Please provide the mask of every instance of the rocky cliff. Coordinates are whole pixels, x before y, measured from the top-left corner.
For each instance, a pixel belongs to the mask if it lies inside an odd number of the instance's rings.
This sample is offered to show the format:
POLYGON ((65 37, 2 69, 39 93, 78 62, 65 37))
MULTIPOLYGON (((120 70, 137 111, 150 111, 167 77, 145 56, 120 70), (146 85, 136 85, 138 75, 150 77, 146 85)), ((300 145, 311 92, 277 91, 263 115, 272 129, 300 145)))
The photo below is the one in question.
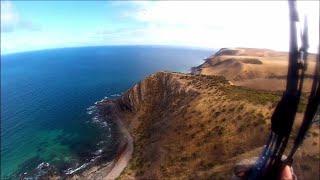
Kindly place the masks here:
MULTIPOLYGON (((258 156, 269 132, 270 118, 273 109, 280 96, 279 93, 255 90, 231 85, 228 80, 221 76, 194 75, 168 72, 159 72, 148 77, 127 91, 116 103, 122 119, 125 123, 134 140, 134 152, 128 166, 119 178, 126 179, 230 179, 235 163, 241 159, 258 156)), ((319 176, 319 149, 318 138, 319 132, 318 128, 313 128, 305 144, 304 149, 299 152, 295 166, 296 173, 302 178, 311 179, 319 176), (303 163, 300 157, 304 158, 303 163)))

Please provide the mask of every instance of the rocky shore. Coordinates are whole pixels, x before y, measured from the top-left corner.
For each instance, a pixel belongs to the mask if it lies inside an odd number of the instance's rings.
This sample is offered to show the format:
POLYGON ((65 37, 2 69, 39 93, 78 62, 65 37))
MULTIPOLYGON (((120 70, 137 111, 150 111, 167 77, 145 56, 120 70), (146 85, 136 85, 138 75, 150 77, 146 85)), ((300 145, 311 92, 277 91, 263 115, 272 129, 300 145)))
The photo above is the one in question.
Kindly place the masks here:
POLYGON ((116 179, 121 173, 127 165, 132 156, 133 150, 133 139, 128 131, 126 126, 121 118, 121 114, 120 114, 118 105, 117 100, 104 100, 99 103, 98 107, 103 114, 103 116, 108 118, 117 124, 119 130, 121 135, 120 140, 115 158, 112 161, 108 162, 97 163, 97 164, 85 169, 78 173, 66 177, 66 179, 88 179, 103 180, 107 180, 116 179))

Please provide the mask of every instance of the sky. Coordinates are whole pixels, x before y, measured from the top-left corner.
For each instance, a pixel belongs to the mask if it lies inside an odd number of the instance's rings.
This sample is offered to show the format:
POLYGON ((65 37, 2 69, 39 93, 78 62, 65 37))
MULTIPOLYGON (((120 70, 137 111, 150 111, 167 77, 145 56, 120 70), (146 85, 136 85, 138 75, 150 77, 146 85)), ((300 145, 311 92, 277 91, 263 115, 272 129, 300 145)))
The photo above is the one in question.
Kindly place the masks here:
MULTIPOLYGON (((1 1, 1 54, 5 54, 44 49, 70 47, 112 45, 159 45, 186 46, 202 48, 242 47, 265 48, 284 51, 288 51, 289 15, 287 1, 196 1, 87 1, 1 1)), ((319 45, 319 1, 301 1, 297 3, 301 22, 304 16, 308 16, 310 47, 310 52, 316 52, 319 45)))

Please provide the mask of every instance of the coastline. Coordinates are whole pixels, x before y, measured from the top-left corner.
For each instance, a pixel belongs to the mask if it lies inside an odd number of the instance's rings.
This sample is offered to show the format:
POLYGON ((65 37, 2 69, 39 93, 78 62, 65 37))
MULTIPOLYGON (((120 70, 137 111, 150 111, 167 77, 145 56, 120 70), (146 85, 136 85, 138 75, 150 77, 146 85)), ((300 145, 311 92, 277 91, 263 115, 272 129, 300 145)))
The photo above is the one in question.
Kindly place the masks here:
MULTIPOLYGON (((171 71, 186 71, 190 67, 199 64, 201 59, 212 52, 205 50, 190 50, 186 48, 156 47, 147 46, 143 47, 130 46, 126 47, 90 47, 81 49, 73 48, 67 49, 62 53, 50 50, 42 52, 27 53, 22 56, 8 56, 7 59, 22 60, 27 56, 31 58, 36 57, 43 60, 30 63, 24 69, 33 72, 34 65, 50 65, 47 55, 60 59, 67 58, 71 61, 53 63, 50 67, 55 72, 62 71, 60 67, 65 64, 68 70, 81 69, 81 71, 74 71, 74 76, 69 78, 59 77, 59 81, 53 82, 52 86, 48 87, 41 83, 31 87, 28 82, 21 81, 17 85, 36 91, 40 90, 38 86, 46 90, 49 94, 37 93, 37 97, 41 98, 48 108, 44 111, 39 111, 39 116, 34 116, 33 109, 41 109, 42 103, 34 103, 35 94, 20 94, 19 90, 16 97, 6 96, 13 98, 14 106, 4 106, 9 110, 4 120, 11 118, 19 120, 19 127, 6 128, 10 133, 17 132, 17 138, 10 137, 5 133, 5 138, 8 143, 8 149, 3 156, 7 166, 2 169, 6 174, 17 178, 21 176, 26 178, 35 176, 48 177, 59 177, 70 179, 74 176, 82 174, 93 167, 104 167, 118 155, 121 134, 115 122, 108 119, 106 121, 90 108, 94 107, 106 96, 110 99, 119 97, 121 93, 143 79, 150 74, 163 69, 171 71), (135 52, 144 54, 149 58, 143 58, 124 52, 135 52), (25 148, 20 148, 19 144, 27 142, 32 139, 32 143, 27 143, 25 148), (41 131, 31 128, 22 128, 23 126, 30 127, 44 127, 41 131), (26 105, 17 103, 27 97, 26 105), (61 90, 67 93, 56 93, 56 87, 61 90), (9 112, 17 112, 23 110, 27 113, 17 114, 9 112), (113 81, 118 77, 125 77, 120 81, 113 81), (78 88, 70 88, 70 81, 78 88), (120 70, 125 68, 129 68, 127 73, 120 70), (108 64, 104 61, 106 54, 108 58, 108 64), (82 70, 83 64, 89 65, 82 70), (146 66, 137 66, 139 64, 146 66)), ((43 78, 51 78, 51 74, 44 71, 44 76, 38 80, 37 73, 30 74, 31 80, 36 83, 43 78)), ((122 116, 122 112, 119 110, 122 123, 127 126, 127 118, 122 116)), ((16 76, 23 77, 23 71, 16 71, 16 76)), ((135 137, 129 126, 128 130, 134 139, 135 137)), ((10 62, 10 68, 17 64, 10 62)), ((19 89, 9 86, 14 90, 19 89)))
MULTIPOLYGON (((183 178, 192 177, 196 178, 219 177, 229 177, 231 173, 230 165, 241 159, 253 156, 256 152, 251 150, 262 146, 264 135, 273 106, 271 104, 277 101, 277 95, 263 91, 249 90, 238 88, 228 79, 219 79, 217 75, 202 75, 198 65, 187 74, 170 72, 156 73, 148 77, 131 88, 117 100, 107 100, 101 102, 105 115, 110 117, 116 124, 121 135, 120 144, 115 157, 108 166, 108 170, 101 168, 93 173, 105 173, 105 177, 93 178, 98 176, 88 176, 94 179, 131 179, 135 177, 145 179, 151 178, 160 179, 171 176, 183 178), (220 112, 239 112, 240 110, 245 112, 238 115, 238 119, 251 121, 238 121, 241 123, 226 121, 226 117, 219 116, 220 112), (247 126, 260 126, 258 132, 253 132, 254 136, 248 136, 242 129, 247 126), (135 132, 137 124, 125 121, 135 119, 139 116, 138 120, 149 122, 141 125, 141 130, 135 132), (238 139, 238 133, 242 133, 251 148, 245 149, 238 142, 244 139, 238 139), (188 148, 200 142, 205 142, 210 145, 199 150, 196 146, 192 149, 188 148), (193 171, 186 173, 180 164, 188 164, 193 171), (121 119, 122 114, 120 109, 134 111, 134 113, 125 114, 126 118, 121 119), (126 127, 128 127, 135 139, 135 153, 133 157, 133 140, 126 127), (218 138, 217 142, 207 143, 207 137, 218 138), (209 122, 223 122, 211 129, 209 122), (167 110, 176 108, 180 106, 180 114, 167 110), (178 144, 177 139, 188 138, 187 142, 178 144), (152 147, 146 149, 145 142, 152 142, 152 147), (254 93, 255 98, 247 98, 248 93, 254 93), (176 101, 180 96, 189 101, 176 101), (168 118, 159 117, 159 113, 168 115, 168 118), (210 154, 216 154, 224 152, 221 156, 217 157, 210 154), (188 107, 198 107, 198 111, 192 110, 188 107), (184 134, 177 132, 185 127, 184 134), (181 122, 186 122, 187 126, 181 126, 181 122), (236 136, 226 132, 237 132, 236 136), (209 114, 203 112, 213 112, 214 117, 209 114), (153 132, 145 136, 144 132, 153 132), (189 93, 191 88, 196 93, 189 93), (201 115, 201 123, 197 116, 201 115), (228 162, 220 161, 228 158, 228 162), (207 154, 208 150, 215 153, 207 154), (183 117, 188 113, 188 119, 183 117), (141 110, 141 106, 148 108, 141 110), (148 115, 141 116, 141 112, 148 115), (128 166, 131 159, 133 163, 128 166), (176 136, 164 136, 173 134, 176 136), (172 163, 172 159, 178 163, 172 163), (170 158, 167 162, 165 157, 170 158), (170 120, 171 129, 169 127, 170 120)), ((103 163, 98 166, 103 167, 103 163)))
POLYGON ((123 136, 125 143, 122 147, 119 148, 118 154, 114 161, 112 169, 109 172, 104 178, 106 180, 115 179, 120 176, 122 172, 127 166, 129 162, 132 157, 133 151, 133 139, 129 132, 122 121, 118 116, 115 120, 116 123, 123 136))
MULTIPOLYGON (((121 114, 120 109, 119 105, 120 105, 118 100, 122 98, 124 94, 123 93, 119 94, 111 95, 111 97, 118 97, 115 99, 111 99, 105 98, 100 101, 96 102, 95 105, 99 110, 100 113, 105 117, 111 118, 113 122, 115 122, 120 131, 121 137, 120 143, 116 154, 114 159, 106 163, 99 163, 83 170, 82 172, 73 174, 72 176, 66 179, 74 179, 76 180, 80 178, 106 180, 113 180, 118 178, 129 164, 129 163, 132 158, 134 147, 133 143, 133 138, 128 130, 124 120, 120 118, 121 114)), ((181 72, 184 74, 195 74, 194 70, 199 66, 193 66, 186 72, 181 72)))
MULTIPOLYGON (((118 98, 122 98, 124 94, 123 93, 119 94, 111 95, 111 97, 118 97, 115 99, 111 99, 105 98, 100 101, 95 103, 95 107, 99 107, 103 110, 101 112, 104 117, 111 117, 112 121, 116 123, 117 127, 118 127, 122 137, 120 141, 121 141, 115 157, 112 161, 95 165, 79 174, 75 174, 69 179, 77 179, 83 177, 89 179, 94 179, 113 180, 118 178, 128 165, 132 158, 134 147, 133 143, 133 139, 125 123, 119 116, 120 114, 119 109, 118 98)), ((184 74, 195 74, 195 71, 201 64, 200 65, 191 67, 187 72, 181 72, 184 74)), ((203 59, 206 60, 207 58, 203 59)))
POLYGON ((108 162, 95 165, 90 168, 85 170, 79 174, 75 174, 69 179, 79 179, 83 178, 88 179, 111 180, 115 179, 120 176, 122 172, 127 166, 132 156, 133 152, 133 139, 126 127, 126 126, 119 116, 119 112, 117 108, 117 100, 102 100, 98 105, 102 110, 105 117, 110 117, 116 124, 119 129, 121 136, 120 144, 119 145, 116 156, 113 160, 108 162))

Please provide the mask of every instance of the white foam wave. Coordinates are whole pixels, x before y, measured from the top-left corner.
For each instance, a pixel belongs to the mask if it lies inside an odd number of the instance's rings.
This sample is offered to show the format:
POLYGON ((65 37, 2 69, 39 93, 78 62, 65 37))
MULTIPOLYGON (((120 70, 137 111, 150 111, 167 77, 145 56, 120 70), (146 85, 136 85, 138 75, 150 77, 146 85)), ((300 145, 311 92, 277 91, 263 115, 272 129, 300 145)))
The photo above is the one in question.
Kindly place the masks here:
POLYGON ((50 166, 50 164, 46 162, 44 162, 40 163, 37 167, 37 169, 41 169, 46 168, 50 166))
POLYGON ((74 169, 72 168, 68 168, 65 172, 65 174, 70 175, 88 166, 90 163, 85 163, 80 166, 74 169))
MULTIPOLYGON (((97 156, 102 154, 103 150, 104 149, 100 149, 96 151, 93 153, 93 154, 97 156)), ((92 160, 92 159, 91 158, 91 160, 92 160)))
POLYGON ((110 95, 112 97, 120 97, 122 95, 118 93, 110 95))

